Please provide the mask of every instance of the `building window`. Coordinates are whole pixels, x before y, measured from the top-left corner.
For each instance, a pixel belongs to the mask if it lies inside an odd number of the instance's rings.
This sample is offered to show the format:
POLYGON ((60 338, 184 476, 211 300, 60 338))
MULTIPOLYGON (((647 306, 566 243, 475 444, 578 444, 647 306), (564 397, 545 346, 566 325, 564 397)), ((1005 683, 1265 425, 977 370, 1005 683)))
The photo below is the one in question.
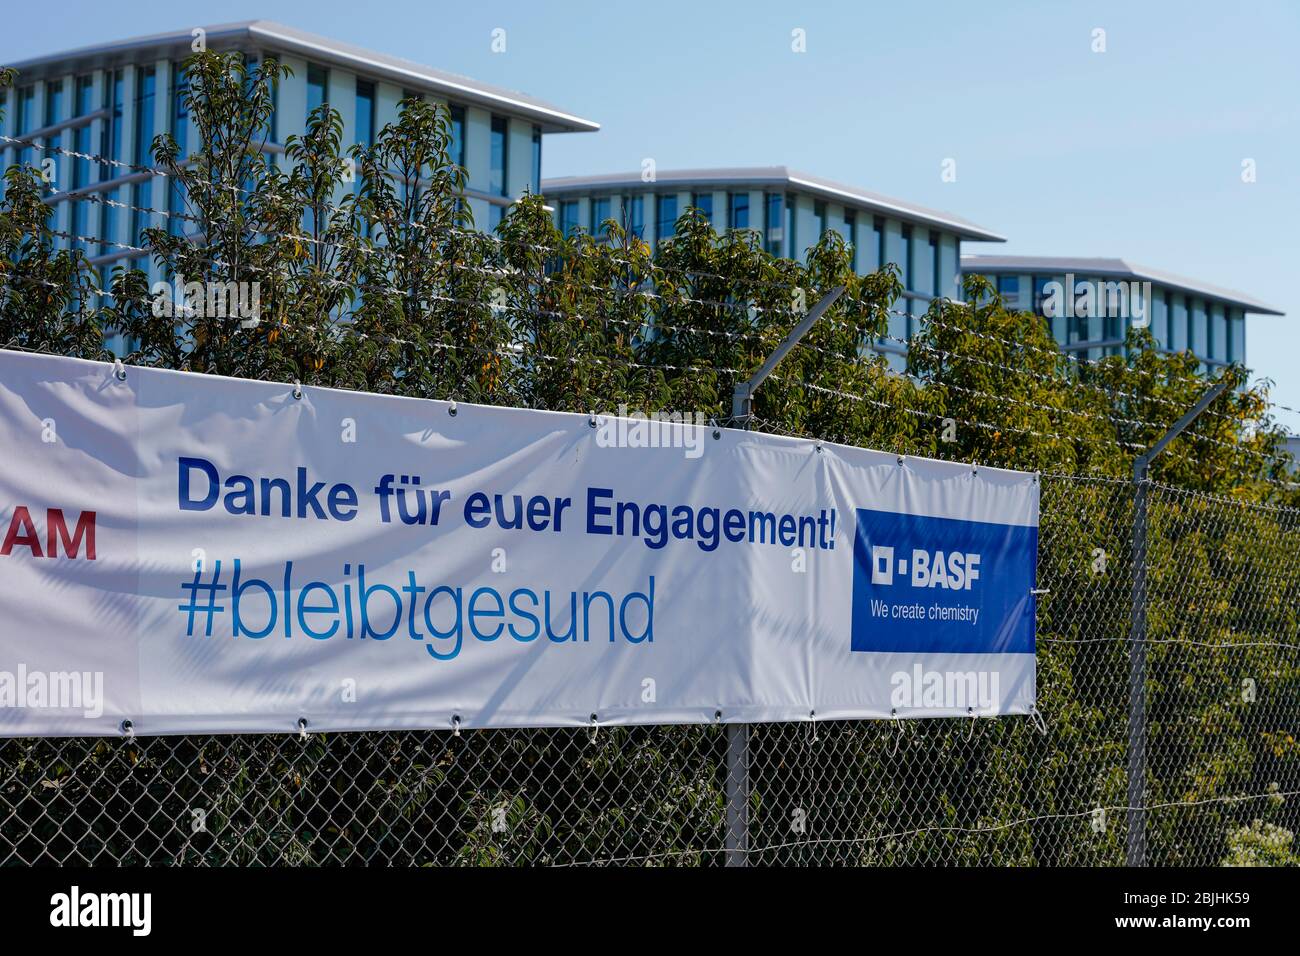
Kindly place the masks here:
POLYGON ((597 198, 590 201, 590 224, 589 230, 592 236, 599 236, 602 232, 603 223, 610 218, 611 199, 607 197, 597 198))
POLYGON ((466 115, 464 107, 453 105, 449 109, 450 117, 450 141, 449 145, 450 159, 453 164, 463 169, 467 169, 466 158, 466 144, 465 135, 466 115))
MULTIPOLYGON (((399 117, 405 109, 408 102, 423 102, 425 96, 420 92, 403 88, 401 96, 398 106, 398 113, 399 117)), ((408 195, 408 186, 403 182, 400 186, 400 193, 404 201, 408 195)), ((461 204, 458 198, 453 203, 458 212, 461 204)), ((448 151, 448 157, 450 161, 450 151, 448 151)))
MULTIPOLYGON (((124 90, 124 72, 120 69, 112 72, 111 82, 106 78, 104 93, 104 108, 110 109, 110 117, 102 126, 99 154, 105 158, 117 160, 122 159, 124 90)), ((117 231, 117 208, 107 203, 100 203, 100 255, 106 254, 111 250, 106 241, 115 239, 117 231)), ((114 177, 113 167, 101 162, 99 172, 99 181, 104 182, 114 177)), ((104 199, 118 201, 119 189, 104 192, 104 199)))
POLYGON ((1244 310, 1233 308, 1228 311, 1228 332, 1227 361, 1236 363, 1245 362, 1245 321, 1244 310))
POLYGON ((1198 355, 1204 357, 1209 355, 1207 305, 1205 300, 1198 299, 1192 301, 1190 306, 1192 321, 1189 333, 1191 337, 1189 348, 1198 355))
POLYGON ((1074 288, 1066 287, 1063 292, 1067 300, 1073 301, 1073 315, 1069 315, 1069 306, 1066 307, 1067 329, 1066 341, 1071 344, 1077 342, 1101 338, 1100 334, 1090 334, 1090 321, 1095 313, 1099 312, 1094 303, 1094 308, 1090 310, 1087 305, 1087 300, 1081 298, 1082 290, 1087 288, 1095 281, 1083 276, 1074 276, 1074 288))
POLYGON ((785 197, 784 222, 783 228, 785 237, 786 258, 797 259, 801 257, 797 245, 797 205, 795 195, 789 192, 785 197))
POLYGON ((876 260, 876 271, 887 263, 885 219, 880 216, 872 216, 872 238, 876 260))
MULTIPOLYGON (((0 91, 0 132, 4 129, 4 118, 12 115, 11 93, 7 91, 0 91)), ((10 165, 9 155, 10 151, 8 144, 0 144, 0 169, 10 165)), ((0 177, 0 196, 4 195, 4 184, 3 177, 0 177)))
MULTIPOLYGON (((183 160, 188 156, 187 147, 189 120, 186 102, 188 85, 184 69, 180 64, 174 64, 172 70, 172 93, 171 134, 180 149, 179 157, 183 160)), ((184 220, 178 217, 185 209, 184 188, 176 178, 169 178, 168 210, 172 215, 168 222, 170 234, 180 236, 184 231, 184 220)))
POLYGON ((1103 328, 1099 337, 1108 340, 1123 339, 1126 335, 1124 317, 1129 314, 1130 302, 1126 286, 1099 281, 1093 286, 1097 293, 1097 305, 1103 320, 1103 328))
MULTIPOLYGON (((36 113, 36 87, 32 85, 23 88, 17 93, 16 130, 19 135, 29 132, 37 128, 36 113)), ((30 146, 25 146, 18 151, 18 164, 29 164, 32 159, 34 148, 30 146)))
MULTIPOLYGON (((906 250, 910 244, 907 240, 910 235, 910 227, 904 226, 896 233, 891 229, 886 228, 886 244, 893 247, 892 253, 886 256, 886 261, 898 267, 903 276, 904 289, 911 289, 907 267, 908 256, 906 250)), ((910 302, 904 299, 897 308, 891 309, 887 325, 888 333, 895 341, 893 345, 900 345, 910 337, 910 302)))
POLYGON ((998 275, 996 281, 997 292, 1007 308, 1015 310, 1019 308, 1020 292, 1020 278, 1016 275, 998 275))
MULTIPOLYGON (((258 72, 258 57, 244 54, 244 92, 246 97, 250 97, 255 84, 255 79, 258 72)), ((276 113, 275 102, 276 92, 272 88, 271 109, 266 119, 266 124, 258 130, 258 138, 274 142, 275 138, 276 113)), ((274 156, 268 152, 263 154, 262 158, 266 165, 271 166, 275 164, 274 156)), ((251 186, 251 180, 246 186, 251 186)))
MULTIPOLYGON (((278 119, 280 88, 281 83, 277 82, 270 87, 270 112, 268 118, 267 134, 269 141, 279 143, 278 128, 278 119)), ((275 163, 275 155, 268 155, 267 160, 271 165, 275 163)), ((263 63, 267 63, 267 58, 263 56, 263 63)))
POLYGON ((858 252, 856 240, 856 211, 845 208, 841 233, 851 251, 851 258, 855 272, 857 266, 858 252))
MULTIPOLYGON (((137 84, 135 102, 133 162, 137 165, 152 166, 150 147, 155 134, 154 123, 156 88, 156 76, 154 67, 137 68, 137 84)), ((148 214, 142 208, 152 206, 151 198, 153 182, 152 177, 144 182, 135 184, 133 192, 133 204, 137 207, 132 213, 132 226, 129 240, 131 244, 139 244, 142 231, 149 225, 148 214)))
POLYGON ((910 225, 904 225, 902 229, 902 242, 906 289, 916 291, 918 284, 918 270, 915 258, 914 231, 910 225))
POLYGON ((677 194, 661 194, 656 197, 656 236, 659 241, 672 237, 675 233, 677 214, 677 194))
POLYGON ((508 195, 508 122, 507 118, 493 115, 491 119, 491 142, 489 191, 500 196, 508 195))
MULTIPOLYGON (((44 125, 50 125, 60 122, 63 118, 63 101, 64 83, 61 79, 50 83, 46 86, 45 95, 44 125)), ((62 133, 56 133, 44 138, 44 143, 47 148, 47 156, 58 162, 59 153, 52 151, 62 147, 62 133)), ((45 191, 48 195, 54 192, 57 182, 53 181, 46 184, 45 191)))
POLYGON ((783 255, 783 196, 778 193, 766 193, 765 198, 765 248, 768 254, 778 258, 783 255))
POLYGON ((1228 322, 1225 307, 1220 303, 1212 303, 1210 312, 1208 357, 1220 362, 1226 362, 1228 353, 1228 322))
POLYGON ((328 102, 328 69, 315 65, 309 65, 307 72, 307 110, 309 115, 315 110, 328 102))
POLYGON ((912 239, 913 233, 911 225, 903 225, 901 229, 901 245, 899 264, 903 270, 903 280, 904 288, 909 291, 915 291, 914 279, 912 239))
POLYGON ((817 200, 814 203, 814 217, 817 223, 817 241, 827 232, 827 205, 825 201, 817 200))
POLYGON ((1173 300, 1173 305, 1171 314, 1170 343, 1170 351, 1180 352, 1188 348, 1188 312, 1185 295, 1176 295, 1173 300))
POLYGON ((733 192, 728 194, 728 225, 730 229, 747 229, 749 225, 749 192, 733 192))
MULTIPOLYGON (((356 144, 365 147, 373 146, 375 133, 375 84, 369 81, 358 79, 356 82, 354 123, 355 127, 356 144)), ((361 177, 357 177, 354 182, 354 190, 359 194, 362 187, 361 177)))
MULTIPOLYGON (((75 79, 74 110, 76 116, 84 116, 94 111, 94 97, 93 76, 82 76, 75 79)), ((80 237, 90 236, 90 212, 92 203, 85 200, 73 202, 72 213, 72 233, 80 237)), ((71 164, 72 186, 74 190, 90 184, 91 164, 88 159, 74 157, 71 164)), ((78 153, 89 154, 94 151, 91 135, 93 125, 88 123, 79 127, 72 135, 72 149, 78 153)), ((86 245, 84 240, 73 240, 75 247, 85 249, 86 245)))
POLYGON ((540 127, 534 126, 532 130, 531 151, 531 191, 535 194, 541 193, 542 163, 542 133, 540 127))
POLYGON ((507 207, 497 203, 492 203, 489 207, 489 228, 494 231, 504 218, 507 207))
POLYGON ((358 79, 356 83, 355 125, 357 145, 371 146, 374 142, 375 126, 375 86, 372 82, 358 79))
POLYGON ((1033 310, 1037 315, 1046 317, 1046 300, 1048 296, 1047 284, 1051 282, 1059 281, 1050 276, 1036 276, 1033 281, 1034 296, 1033 305, 1033 310))
POLYGON ((1150 322, 1150 332, 1157 348, 1166 348, 1168 341, 1168 322, 1169 318, 1168 299, 1168 293, 1162 290, 1154 289, 1148 303, 1150 322))
POLYGON ((938 297, 941 289, 939 244, 939 233, 930 230, 928 243, 931 269, 931 288, 930 292, 933 296, 938 297))
POLYGON ((560 203, 560 228, 563 236, 568 239, 576 232, 579 226, 579 203, 575 200, 565 200, 560 203))
POLYGON ((708 220, 712 221, 713 211, 713 196, 711 192, 698 193, 692 193, 692 205, 703 213, 708 220))
POLYGON ((624 198, 623 215, 623 225, 626 233, 639 239, 644 238, 644 196, 637 195, 624 198))
MULTIPOLYGON (((375 86, 373 82, 357 79, 355 87, 355 107, 354 122, 356 145, 368 148, 373 145, 375 132, 375 86)), ((360 196, 364 187, 362 177, 356 176, 353 183, 353 192, 360 196)), ((369 234, 369 227, 363 223, 360 230, 363 235, 369 234)))

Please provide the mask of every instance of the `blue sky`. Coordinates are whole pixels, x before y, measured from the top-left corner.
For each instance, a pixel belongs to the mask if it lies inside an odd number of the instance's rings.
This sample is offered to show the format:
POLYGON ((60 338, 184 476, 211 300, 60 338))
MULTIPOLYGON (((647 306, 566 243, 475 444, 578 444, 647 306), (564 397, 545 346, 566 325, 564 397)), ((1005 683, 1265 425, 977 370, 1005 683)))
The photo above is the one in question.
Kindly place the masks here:
MULTIPOLYGON (((1286 311, 1288 316, 1250 318, 1247 360, 1257 374, 1275 380, 1274 400, 1300 409, 1300 275, 1296 224, 1300 214, 1300 3, 1259 0, 1248 5, 1175 2, 799 3, 766 0, 634 3, 592 2, 361 3, 285 0, 106 4, 64 0, 55 16, 45 4, 7 4, 0 62, 143 33, 249 18, 267 18, 531 93, 603 124, 600 133, 548 137, 544 176, 635 169, 648 156, 660 167, 783 164, 960 215, 1010 237, 1006 245, 968 244, 967 250, 1049 255, 1116 256, 1246 292, 1286 311), (791 30, 805 30, 807 52, 791 52, 791 30), (941 163, 956 159, 957 181, 941 182, 941 163), (506 30, 506 52, 491 52, 493 29, 506 30), (1240 164, 1253 158, 1258 180, 1243 184, 1240 164), (1091 50, 1096 28, 1105 29, 1106 52, 1091 50)), ((1300 433, 1300 413, 1280 418, 1300 433)))

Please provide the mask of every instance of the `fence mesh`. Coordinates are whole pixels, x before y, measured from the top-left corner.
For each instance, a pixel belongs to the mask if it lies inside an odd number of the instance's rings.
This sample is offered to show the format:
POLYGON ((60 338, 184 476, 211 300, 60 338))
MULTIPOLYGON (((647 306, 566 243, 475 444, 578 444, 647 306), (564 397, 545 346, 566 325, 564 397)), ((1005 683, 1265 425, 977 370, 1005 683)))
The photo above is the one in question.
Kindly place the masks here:
POLYGON ((748 727, 745 849, 728 854, 728 731, 719 725, 546 730, 105 738, 10 739, 0 742, 0 860, 6 864, 565 865, 619 862, 658 865, 778 864, 1094 865, 1124 863, 1130 819, 1145 822, 1147 863, 1159 865, 1276 864, 1300 862, 1291 836, 1300 821, 1300 557, 1300 513, 1149 484, 1145 647, 1146 771, 1138 808, 1128 798, 1134 489, 1124 481, 1060 477, 1043 479, 1039 566, 1038 721, 1026 717, 766 724, 748 727))

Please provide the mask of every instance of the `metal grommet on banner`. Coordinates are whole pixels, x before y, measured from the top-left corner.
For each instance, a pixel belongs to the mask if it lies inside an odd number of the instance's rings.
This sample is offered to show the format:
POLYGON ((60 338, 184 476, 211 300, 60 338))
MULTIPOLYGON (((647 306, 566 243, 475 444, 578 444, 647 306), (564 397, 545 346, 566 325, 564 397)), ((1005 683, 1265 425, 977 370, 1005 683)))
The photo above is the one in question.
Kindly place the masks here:
POLYGON ((720 440, 721 435, 717 420, 712 417, 709 422, 710 427, 713 429, 712 436, 714 440, 720 440))
POLYGON ((1033 484, 1039 484, 1041 477, 1041 471, 1035 471, 1033 474, 1033 484))
POLYGON ((461 718, 459 714, 455 714, 452 718, 453 737, 458 739, 461 735, 461 718))
POLYGON ((119 381, 125 381, 127 376, 125 366, 120 358, 115 358, 113 366, 113 376, 119 381))
POLYGON ((972 476, 976 475, 978 470, 978 466, 976 461, 972 460, 971 465, 971 472, 972 476))
POLYGON ((893 746, 890 751, 890 757, 897 755, 902 736, 902 725, 898 718, 897 709, 891 709, 890 716, 891 722, 893 722, 897 731, 895 735, 893 746))
POLYGON ((292 393, 295 400, 301 400, 303 396, 303 392, 301 384, 299 381, 295 380, 293 384, 293 391, 292 393))
POLYGON ((456 417, 458 410, 457 403, 453 400, 448 407, 448 414, 452 417, 456 417))
POLYGON ((902 466, 905 460, 903 455, 897 455, 897 461, 898 465, 902 466))
POLYGON ((598 424, 597 414, 594 412, 589 415, 588 423, 590 428, 597 428, 598 424))
POLYGON ((720 709, 715 711, 714 720, 715 723, 721 724, 722 720, 722 712, 720 709))
POLYGON ((307 730, 308 726, 308 720, 304 717, 300 717, 297 722, 297 726, 300 739, 306 740, 308 736, 307 730))
POLYGON ((1049 733, 1045 720, 1043 716, 1036 706, 1031 704, 1029 713, 1040 733, 1045 736, 1049 733))
POLYGON ((124 719, 120 725, 120 729, 123 735, 129 738, 133 738, 135 736, 133 722, 129 719, 124 719))
POLYGON ((974 722, 976 718, 976 715, 972 707, 968 707, 968 715, 971 719, 971 723, 968 727, 968 731, 966 739, 969 741, 973 738, 974 726, 974 722))
POLYGON ((819 439, 815 441, 814 447, 815 453, 820 454, 823 452, 823 442, 819 439))
POLYGON ((816 714, 815 710, 811 710, 809 716, 811 726, 810 729, 810 744, 817 744, 818 740, 816 725, 816 714))
POLYGON ((597 714, 593 712, 590 716, 590 721, 591 733, 590 740, 593 744, 597 737, 599 728, 597 714))

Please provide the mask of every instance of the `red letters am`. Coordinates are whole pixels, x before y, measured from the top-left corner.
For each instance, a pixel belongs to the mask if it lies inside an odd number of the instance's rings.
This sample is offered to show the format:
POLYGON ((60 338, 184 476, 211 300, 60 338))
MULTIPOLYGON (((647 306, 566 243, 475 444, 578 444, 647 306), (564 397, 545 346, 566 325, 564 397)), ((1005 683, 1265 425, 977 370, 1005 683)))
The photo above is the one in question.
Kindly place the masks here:
POLYGON ((27 548, 33 558, 56 558, 60 556, 60 546, 64 555, 74 559, 80 557, 84 546, 84 560, 96 560, 95 511, 84 511, 80 513, 74 529, 70 532, 62 508, 51 508, 46 511, 46 535, 43 549, 40 534, 27 506, 16 506, 0 547, 0 556, 10 556, 15 548, 27 548))

